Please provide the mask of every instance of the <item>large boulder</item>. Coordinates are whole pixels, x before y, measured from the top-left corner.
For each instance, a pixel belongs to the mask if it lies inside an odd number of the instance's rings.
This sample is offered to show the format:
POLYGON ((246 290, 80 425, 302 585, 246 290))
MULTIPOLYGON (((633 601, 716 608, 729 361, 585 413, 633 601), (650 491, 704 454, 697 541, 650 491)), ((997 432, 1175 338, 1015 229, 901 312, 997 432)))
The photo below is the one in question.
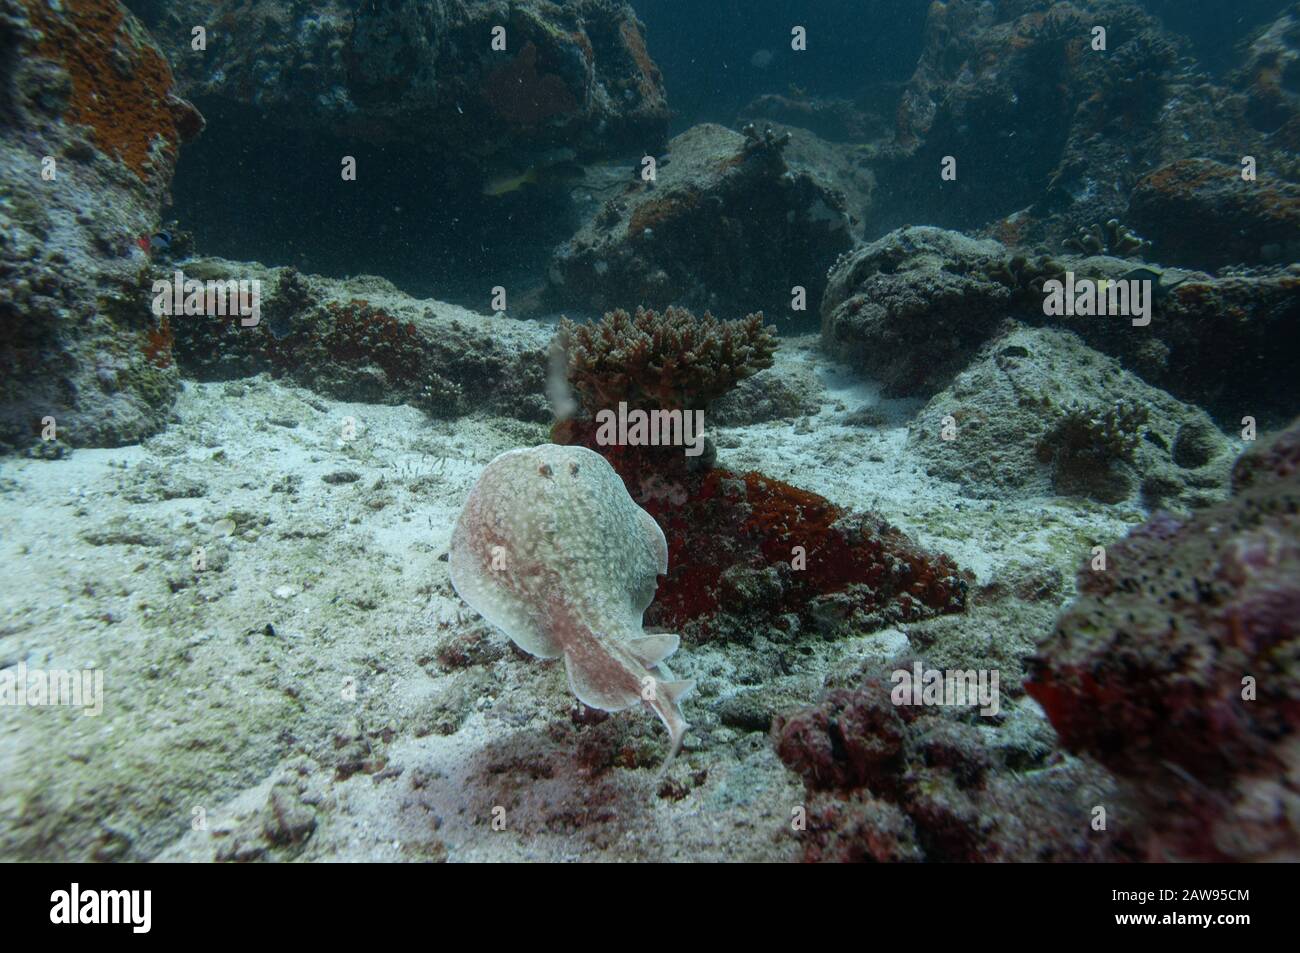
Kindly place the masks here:
MULTIPOLYGON (((178 385, 168 323, 150 312, 148 238, 157 228, 181 142, 201 131, 203 120, 190 104, 176 97, 168 63, 136 19, 116 0, 52 4, 36 0, 0 0, 0 166, 4 171, 0 194, 0 446, 25 447, 50 432, 43 421, 53 417, 54 436, 66 446, 112 446, 136 441, 164 426, 178 385)), ((58 443, 47 439, 40 444, 47 452, 58 443)))
POLYGON ((985 345, 948 388, 933 397, 912 423, 908 441, 930 474, 958 484, 972 497, 999 498, 1012 494, 1084 496, 1110 503, 1137 501, 1148 507, 1183 508, 1208 505, 1223 497, 1232 456, 1228 440, 1201 409, 1183 403, 1121 368, 1114 360, 1087 347, 1071 332, 1014 325, 985 345), (945 418, 952 420, 945 437, 945 418))
POLYGON ((1163 269, 1108 255, 1021 256, 995 241, 929 227, 899 229, 842 257, 832 270, 822 306, 822 340, 829 352, 882 382, 890 396, 930 397, 943 388, 1008 316, 1033 325, 1058 327, 1078 334, 1089 346, 1118 359, 1125 368, 1183 400, 1202 405, 1223 419, 1237 421, 1243 416, 1280 420, 1300 402, 1300 383, 1280 354, 1300 354, 1300 273, 1294 265, 1214 276, 1189 270, 1163 269), (1135 328, 1127 316, 1046 315, 1044 282, 1065 279, 1072 271, 1077 278, 1151 280, 1155 300, 1149 325, 1135 328))
POLYGON ((1190 64, 1190 45, 1137 4, 1124 0, 1085 0, 1048 4, 1019 0, 994 4, 966 0, 929 5, 923 53, 899 100, 894 139, 883 146, 876 167, 880 185, 874 233, 918 221, 965 230, 987 227, 990 235, 1012 245, 1053 249, 1078 230, 1123 214, 1136 178, 1171 161, 1200 155, 1228 161, 1249 152, 1276 169, 1288 150, 1255 131, 1246 120, 1247 99, 1190 64), (940 179, 940 162, 947 155, 957 160, 956 180, 940 179), (1095 49, 1093 29, 1104 27, 1106 49, 1095 49))
POLYGON ((1235 85, 1244 90, 1247 100, 1246 115, 1253 127, 1266 135, 1269 141, 1291 155, 1287 176, 1294 181, 1300 172, 1300 85, 1300 2, 1289 6, 1272 22, 1257 32, 1247 47, 1244 60, 1235 77, 1235 85))
POLYGON ((842 256, 831 270, 822 308, 822 340, 831 354, 881 381, 890 395, 931 395, 949 381, 1012 308, 1013 289, 994 276, 1009 255, 999 242, 971 238, 958 232, 920 226, 898 230, 842 256))
POLYGON ((1260 265, 1300 261, 1300 187, 1259 169, 1256 180, 1243 180, 1242 167, 1203 159, 1187 159, 1168 164, 1140 179, 1132 193, 1127 221, 1154 244, 1153 253, 1170 264, 1213 270, 1236 264, 1260 265))
POLYGON ((792 169, 783 155, 790 138, 785 134, 748 127, 743 135, 709 123, 692 128, 671 140, 668 161, 657 166, 654 182, 630 175, 621 195, 610 198, 554 256, 550 272, 550 295, 557 304, 596 311, 641 305, 659 309, 671 304, 738 314, 760 310, 772 317, 795 318, 817 314, 828 265, 852 243, 843 195, 806 169, 792 169), (806 313, 792 312, 793 287, 806 288, 806 313))
POLYGON ((1294 425, 1275 440, 1245 454, 1236 465, 1232 500, 1183 520, 1162 513, 1106 549, 1104 568, 1091 557, 1078 576, 1079 599, 1059 618, 1055 632, 1040 646, 1026 690, 1042 704, 1066 748, 1092 757, 1114 772, 1146 815, 1147 849, 1153 859, 1230 860, 1298 860, 1300 851, 1300 561, 1300 425, 1294 425))

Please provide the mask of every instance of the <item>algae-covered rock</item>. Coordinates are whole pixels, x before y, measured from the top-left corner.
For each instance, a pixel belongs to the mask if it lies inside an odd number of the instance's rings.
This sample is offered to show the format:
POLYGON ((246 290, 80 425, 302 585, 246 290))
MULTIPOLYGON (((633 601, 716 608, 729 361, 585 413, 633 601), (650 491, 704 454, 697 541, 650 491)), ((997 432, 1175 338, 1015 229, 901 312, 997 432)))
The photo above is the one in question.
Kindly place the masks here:
POLYGON ((815 704, 781 713, 772 723, 771 735, 777 754, 807 785, 807 831, 801 838, 806 861, 1098 861, 1124 858, 1131 835, 1117 824, 1098 836, 1081 820, 1099 799, 1113 797, 1114 781, 1093 766, 1077 761, 1049 761, 1051 728, 1032 709, 1014 708, 999 719, 982 719, 964 705, 900 705, 894 700, 897 670, 912 672, 925 662, 911 659, 895 663, 899 669, 869 664, 842 687, 829 688, 815 704))
POLYGON ((201 259, 185 264, 185 275, 200 280, 257 279, 265 291, 264 311, 255 325, 245 327, 240 316, 175 317, 176 355, 183 370, 204 381, 270 372, 337 399, 376 403, 409 403, 439 417, 454 417, 484 409, 525 420, 542 422, 551 416, 545 395, 546 351, 550 331, 539 325, 478 314, 455 305, 407 297, 382 278, 365 277, 344 281, 216 259, 201 259))
POLYGON ((1072 331, 1091 347, 1116 358, 1127 369, 1182 399, 1203 405, 1218 417, 1235 421, 1245 414, 1273 420, 1284 419, 1300 396, 1300 381, 1275 355, 1300 350, 1300 277, 1295 266, 1213 276, 1190 270, 1164 268, 1106 255, 1019 256, 998 242, 929 227, 901 228, 842 257, 832 269, 822 309, 822 342, 829 352, 880 381, 889 395, 929 397, 947 385, 1007 318, 1072 331), (1120 314, 1048 314, 1046 282, 1142 281, 1150 318, 1120 314))
POLYGON ((1002 244, 932 227, 909 227, 854 249, 834 264, 822 305, 822 339, 830 353, 882 381, 887 393, 907 395, 937 391, 969 358, 970 352, 986 338, 1010 309, 1014 290, 993 276, 1009 255, 1002 244))
POLYGON ((647 52, 642 29, 630 4, 602 0, 493 2, 439 0, 362 3, 336 0, 307 4, 278 0, 184 0, 150 10, 149 24, 166 49, 186 94, 224 105, 253 106, 265 119, 294 129, 362 137, 424 149, 471 163, 502 154, 526 169, 530 156, 562 146, 584 155, 657 148, 666 137, 668 114, 660 71, 647 52), (193 56, 191 31, 196 24, 208 25, 208 49, 193 56))
POLYGON ((174 95, 172 74, 164 58, 135 18, 115 0, 60 5, 28 0, 0 1, 0 54, 5 92, 0 109, 0 422, 0 446, 24 447, 38 438, 78 446, 114 446, 138 440, 164 426, 178 385, 168 321, 154 316, 149 307, 150 258, 139 243, 157 229, 181 142, 199 132, 203 121, 194 108, 174 95))
POLYGON ((623 192, 609 199, 554 256, 549 273, 551 298, 559 304, 601 311, 616 308, 682 306, 731 312, 763 310, 771 318, 797 318, 818 313, 827 267, 851 242, 843 195, 806 170, 793 170, 782 155, 789 137, 751 128, 743 135, 709 123, 692 128, 671 140, 667 161, 657 164, 653 181, 630 176, 623 192), (796 285, 805 289, 805 311, 792 310, 796 285))
POLYGON ((1237 464, 1234 495, 1226 502, 1184 520, 1161 513, 1107 548, 1104 568, 1090 563, 1078 573, 1079 600, 1060 616, 1054 633, 1040 645, 1027 690, 1042 704, 1067 749, 1088 754, 1115 772, 1142 807, 1148 832, 1145 845, 1153 859, 1242 860, 1295 860, 1300 854, 1297 723, 1300 706, 1300 677, 1296 665, 1300 625, 1300 482, 1295 465, 1300 426, 1294 424, 1274 441, 1247 452, 1237 464))
POLYGON ((1259 169, 1254 180, 1243 180, 1243 167, 1196 157, 1171 163, 1140 179, 1133 191, 1128 212, 1129 220, 1154 243, 1154 253, 1167 263, 1214 270, 1232 264, 1273 264, 1300 261, 1300 187, 1259 169))
POLYGON ((909 446, 919 454, 930 474, 962 485, 966 493, 984 498, 1016 493, 1077 495, 1113 503, 1135 498, 1147 505, 1180 508, 1206 505, 1223 498, 1231 459, 1230 443, 1203 411, 1149 385, 1065 331, 1013 325, 982 348, 968 367, 926 405, 909 429, 909 446))

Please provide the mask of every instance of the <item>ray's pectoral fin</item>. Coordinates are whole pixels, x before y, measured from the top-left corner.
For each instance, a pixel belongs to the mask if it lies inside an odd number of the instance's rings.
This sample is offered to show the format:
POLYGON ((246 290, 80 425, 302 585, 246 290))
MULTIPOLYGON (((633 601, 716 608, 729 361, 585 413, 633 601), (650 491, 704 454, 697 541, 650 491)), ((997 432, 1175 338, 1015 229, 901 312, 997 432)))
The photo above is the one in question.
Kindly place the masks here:
POLYGON ((627 650, 647 667, 655 666, 676 652, 680 644, 680 637, 675 634, 654 634, 630 639, 627 643, 627 650))
POLYGON ((618 711, 629 707, 641 701, 641 697, 636 691, 628 689, 622 679, 611 679, 606 677, 600 666, 586 664, 581 658, 571 653, 565 653, 565 664, 570 690, 586 706, 606 711, 618 711))

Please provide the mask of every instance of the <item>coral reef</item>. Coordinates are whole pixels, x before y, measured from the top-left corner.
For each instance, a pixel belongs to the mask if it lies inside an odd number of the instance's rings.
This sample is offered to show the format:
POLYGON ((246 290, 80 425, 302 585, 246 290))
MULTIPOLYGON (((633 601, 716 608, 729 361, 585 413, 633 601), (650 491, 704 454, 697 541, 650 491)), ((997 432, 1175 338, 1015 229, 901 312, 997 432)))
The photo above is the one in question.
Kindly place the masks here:
POLYGON ((753 131, 749 137, 706 123, 688 130, 670 141, 668 158, 657 165, 653 181, 630 177, 622 192, 606 201, 554 255, 549 270, 548 298, 560 307, 580 307, 597 312, 639 303, 657 309, 673 304, 700 309, 727 307, 798 320, 817 313, 826 266, 852 243, 844 197, 810 170, 790 168, 782 154, 789 142, 789 133, 753 131), (792 297, 794 286, 804 287, 806 312, 794 311, 792 297))
POLYGON ((551 419, 545 396, 546 332, 527 324, 475 314, 449 304, 411 299, 380 278, 364 277, 347 282, 216 259, 197 259, 185 264, 186 277, 202 280, 256 279, 271 289, 257 326, 243 327, 238 317, 199 316, 173 318, 176 360, 186 372, 207 381, 267 372, 339 399, 383 403, 407 402, 439 417, 456 417, 476 408, 536 422, 551 419))
POLYGON ((1162 514, 1106 548, 1106 566, 1081 569, 1078 601, 1063 613, 1033 662, 1028 691, 1042 704, 1068 750, 1089 754, 1113 771, 1141 806, 1147 830, 1142 847, 1152 859, 1249 860, 1297 858, 1300 854, 1297 724, 1300 719, 1300 689, 1295 660, 1300 631, 1300 485, 1296 470, 1300 424, 1246 453, 1236 466, 1232 499, 1185 520, 1162 514))
POLYGON ((0 192, 0 446, 25 447, 42 434, 44 418, 54 418, 58 438, 70 446, 114 446, 139 440, 164 426, 179 383, 171 355, 171 329, 149 311, 150 259, 136 243, 156 230, 181 143, 201 131, 203 120, 191 105, 175 96, 169 66, 138 22, 117 0, 93 0, 57 6, 34 0, 0 2, 0 56, 5 90, 0 108, 0 167, 5 170, 0 192))

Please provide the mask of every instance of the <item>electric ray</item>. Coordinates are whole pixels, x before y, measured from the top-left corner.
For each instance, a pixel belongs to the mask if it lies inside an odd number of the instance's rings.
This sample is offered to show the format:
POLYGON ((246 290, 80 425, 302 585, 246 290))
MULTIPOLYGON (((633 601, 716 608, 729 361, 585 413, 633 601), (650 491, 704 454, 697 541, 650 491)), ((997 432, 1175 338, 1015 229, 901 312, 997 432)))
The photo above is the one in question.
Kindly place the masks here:
POLYGON ((674 680, 664 660, 679 648, 679 635, 644 633, 642 615, 653 600, 659 575, 667 574, 667 546, 663 532, 653 518, 632 500, 618 475, 602 456, 584 447, 547 445, 503 452, 486 467, 467 498, 454 529, 449 554, 450 579, 460 597, 525 651, 540 658, 563 657, 571 690, 585 706, 615 712, 642 701, 663 720, 671 738, 669 761, 677 753, 688 725, 677 704, 695 682, 674 680))

